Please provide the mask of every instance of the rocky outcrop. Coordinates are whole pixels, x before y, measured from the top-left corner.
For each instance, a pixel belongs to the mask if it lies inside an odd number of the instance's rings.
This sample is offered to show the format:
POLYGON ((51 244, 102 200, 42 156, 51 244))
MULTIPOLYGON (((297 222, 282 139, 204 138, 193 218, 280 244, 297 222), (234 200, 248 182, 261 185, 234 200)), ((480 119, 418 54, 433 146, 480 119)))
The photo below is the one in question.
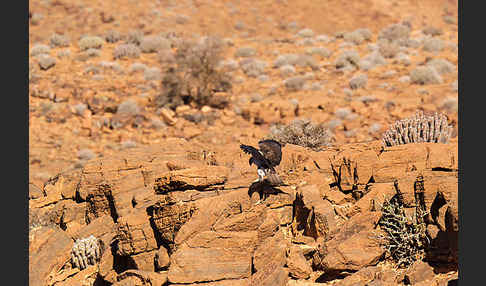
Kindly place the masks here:
POLYGON ((365 281, 371 285, 391 285, 405 279, 430 282, 430 271, 417 264, 417 270, 398 278, 380 266, 387 257, 384 249, 375 238, 381 231, 378 225, 383 203, 393 197, 400 197, 406 214, 412 216, 419 208, 427 213, 424 219, 430 244, 426 250, 424 261, 457 264, 458 205, 457 200, 457 144, 409 144, 379 149, 376 144, 353 144, 318 152, 289 144, 283 148, 284 157, 278 171, 287 185, 279 187, 279 192, 256 205, 257 198, 248 196, 248 188, 255 175, 246 162, 230 162, 225 151, 210 151, 175 140, 156 149, 135 149, 115 157, 90 161, 81 169, 59 174, 39 190, 31 187, 29 206, 29 220, 31 232, 30 257, 32 282, 41 285, 69 285, 77 280, 91 283, 97 279, 116 285, 269 285, 311 285, 318 282, 340 279, 339 285, 351 285, 365 281), (70 251, 74 241, 92 235, 99 239, 106 248, 99 261, 82 270, 74 268, 70 260, 70 251), (44 245, 51 245, 48 252, 44 245))

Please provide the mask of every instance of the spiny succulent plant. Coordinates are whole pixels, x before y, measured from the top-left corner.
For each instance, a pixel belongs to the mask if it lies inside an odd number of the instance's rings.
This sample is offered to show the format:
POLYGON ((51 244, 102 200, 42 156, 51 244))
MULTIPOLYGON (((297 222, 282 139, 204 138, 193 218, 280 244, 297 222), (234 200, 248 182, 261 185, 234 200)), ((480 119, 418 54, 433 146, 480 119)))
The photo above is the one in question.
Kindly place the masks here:
POLYGON ((104 248, 102 242, 92 235, 88 237, 83 239, 77 239, 72 248, 71 255, 72 263, 74 267, 81 269, 85 269, 89 265, 94 265, 100 260, 103 253, 104 248))
POLYGON ((392 146, 411 143, 431 142, 436 143, 448 143, 452 132, 452 126, 449 126, 447 122, 447 117, 443 114, 438 115, 437 111, 433 116, 425 116, 421 110, 412 117, 395 122, 383 135, 383 146, 392 146))
POLYGON ((408 267, 421 258, 429 241, 426 232, 426 225, 423 218, 428 214, 420 208, 417 208, 413 217, 408 217, 405 213, 403 202, 400 195, 392 197, 390 200, 385 200, 381 208, 382 216, 378 222, 379 228, 385 232, 377 237, 381 242, 383 247, 396 264, 397 267, 408 267))

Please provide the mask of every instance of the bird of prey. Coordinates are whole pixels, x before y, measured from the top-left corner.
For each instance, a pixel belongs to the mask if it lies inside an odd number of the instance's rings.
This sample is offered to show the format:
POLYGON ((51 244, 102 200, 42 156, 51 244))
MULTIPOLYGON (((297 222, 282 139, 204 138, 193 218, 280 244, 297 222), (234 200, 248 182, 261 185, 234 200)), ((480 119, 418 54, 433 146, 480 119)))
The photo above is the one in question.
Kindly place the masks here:
POLYGON ((244 152, 251 155, 249 162, 250 165, 255 164, 257 167, 258 179, 254 182, 263 182, 264 178, 267 177, 267 181, 272 185, 279 185, 283 182, 278 175, 274 167, 278 166, 280 164, 282 156, 281 148, 281 144, 277 141, 270 139, 258 141, 259 150, 252 146, 241 144, 240 147, 244 152))

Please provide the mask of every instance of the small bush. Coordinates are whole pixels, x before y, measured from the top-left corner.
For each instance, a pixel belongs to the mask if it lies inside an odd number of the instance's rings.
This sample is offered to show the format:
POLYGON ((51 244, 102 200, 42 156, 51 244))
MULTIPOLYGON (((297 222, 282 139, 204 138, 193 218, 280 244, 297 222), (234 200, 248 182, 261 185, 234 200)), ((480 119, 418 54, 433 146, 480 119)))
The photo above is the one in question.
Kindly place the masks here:
POLYGON ((348 108, 338 108, 334 113, 338 118, 343 120, 348 118, 352 113, 352 111, 348 108))
POLYGON ((367 75, 365 74, 359 74, 352 77, 349 82, 349 85, 351 89, 356 89, 365 87, 367 83, 368 79, 367 75))
POLYGON ((229 71, 234 71, 238 69, 239 65, 237 61, 232 59, 227 59, 229 60, 221 61, 219 65, 223 68, 229 71))
POLYGON ((113 51, 113 55, 114 59, 129 58, 139 58, 141 52, 139 47, 133 44, 121 44, 117 46, 116 46, 114 50, 113 51))
POLYGON ((97 49, 93 48, 92 48, 85 50, 83 53, 88 57, 99 57, 101 55, 101 51, 97 49))
POLYGON ((134 73, 142 71, 143 72, 148 68, 145 64, 137 62, 135 63, 134 63, 129 67, 129 71, 130 73, 134 73))
POLYGON ((300 30, 297 34, 299 37, 308 38, 310 38, 314 36, 314 34, 313 30, 307 28, 305 29, 300 30))
MULTIPOLYGON (((80 104, 77 104, 73 106, 74 114, 81 116, 83 115, 85 110, 87 109, 87 105, 82 103, 78 103, 80 104)), ((79 153, 78 154, 79 156, 79 153)))
POLYGON ((273 68, 280 68, 281 66, 288 65, 293 65, 297 62, 298 58, 298 55, 296 54, 281 54, 283 55, 279 55, 275 61, 273 63, 273 68))
POLYGON ((200 107, 207 105, 219 108, 224 107, 227 103, 218 101, 213 98, 214 93, 220 91, 229 91, 232 87, 230 76, 220 64, 223 50, 223 43, 219 38, 211 37, 207 37, 201 41, 185 40, 178 43, 177 49, 174 58, 174 64, 166 65, 165 74, 162 79, 162 85, 163 89, 161 95, 156 98, 156 105, 159 107, 166 106, 173 109, 182 104, 191 104, 200 107))
POLYGON ((441 108, 448 110, 446 111, 457 112, 458 110, 458 99, 455 97, 447 97, 442 101, 441 108))
POLYGON ((389 41, 395 41, 399 39, 409 38, 410 32, 410 27, 401 23, 397 23, 399 24, 393 24, 383 29, 379 32, 378 39, 385 39, 389 41))
POLYGON ((409 83, 410 81, 410 76, 403 76, 398 79, 400 81, 398 82, 405 83, 409 83))
POLYGON ((106 70, 112 70, 117 72, 121 72, 122 71, 122 67, 116 62, 105 61, 101 61, 99 64, 100 67, 106 70))
POLYGON ((256 49, 252 47, 241 47, 236 51, 234 56, 237 57, 251 57, 255 55, 256 53, 256 49))
POLYGON ((444 59, 432 59, 426 63, 426 66, 432 67, 433 68, 441 75, 454 72, 456 68, 455 65, 444 59))
POLYGON ((362 58, 363 59, 359 61, 359 68, 363 70, 369 70, 377 66, 382 65, 386 65, 387 63, 385 59, 379 51, 374 51, 362 58))
POLYGON ((83 160, 90 160, 96 157, 96 155, 92 150, 88 149, 82 149, 78 151, 77 155, 78 159, 83 160))
POLYGON ((315 44, 315 40, 312 38, 306 38, 299 40, 295 43, 299 46, 311 46, 315 44))
POLYGON ((121 40, 122 39, 121 35, 118 31, 114 30, 109 30, 105 33, 104 37, 105 41, 109 43, 115 43, 121 40))
POLYGON ((426 35, 435 36, 439 36, 443 34, 442 30, 439 28, 431 26, 429 26, 425 28, 421 31, 426 35))
POLYGON ((402 64, 403 65, 408 66, 412 63, 411 62, 410 56, 404 53, 400 52, 395 56, 394 63, 402 64))
POLYGON ((380 41, 379 41, 378 45, 380 54, 384 56, 386 58, 394 58, 400 51, 400 46, 395 42, 388 41, 384 40, 380 41))
POLYGON ((345 51, 340 54, 336 60, 335 65, 337 69, 343 68, 347 66, 358 66, 360 59, 358 52, 354 50, 348 50, 350 51, 345 51))
POLYGON ((147 36, 142 39, 140 44, 140 48, 143 53, 155 53, 162 49, 170 49, 171 47, 170 41, 160 36, 147 36))
POLYGON ((306 53, 310 55, 317 55, 323 58, 327 58, 331 55, 331 51, 324 47, 311 47, 306 50, 306 53))
POLYGON ((431 142, 436 143, 448 143, 452 132, 452 127, 448 125, 446 116, 442 114, 438 115, 436 112, 433 116, 424 116, 423 112, 419 111, 413 117, 401 120, 396 122, 384 133, 382 141, 384 146, 392 146, 411 143, 431 142))
POLYGON ((371 40, 372 36, 372 32, 369 29, 365 28, 361 28, 354 31, 355 32, 361 34, 362 38, 367 41, 371 40))
POLYGON ((125 115, 134 116, 140 113, 140 109, 137 103, 133 100, 127 100, 123 102, 117 107, 117 109, 116 113, 125 115))
POLYGON ((70 41, 69 37, 55 33, 49 38, 50 47, 66 47, 70 45, 70 41))
POLYGON ((160 80, 161 78, 161 71, 160 69, 156 67, 151 67, 153 68, 149 68, 145 69, 144 74, 144 79, 147 80, 160 80))
POLYGON ((325 43, 329 43, 331 41, 329 37, 330 36, 324 35, 319 35, 315 37, 316 41, 325 43))
POLYGON ((295 73, 296 71, 294 67, 295 66, 289 65, 288 64, 280 67, 280 73, 282 77, 287 77, 295 73))
POLYGON ((51 49, 50 48, 49 46, 42 44, 37 44, 32 47, 30 52, 30 56, 33 57, 37 56, 41 54, 49 54, 51 49))
POLYGON ((425 84, 438 84, 442 83, 442 78, 438 72, 432 67, 428 66, 420 66, 413 69, 410 73, 410 79, 412 83, 424 85, 425 84))
POLYGON ((425 51, 430 52, 439 52, 443 50, 445 45, 444 46, 444 42, 441 39, 437 38, 428 38, 424 40, 423 43, 422 49, 425 51))
POLYGON ((318 82, 315 82, 309 85, 306 84, 304 87, 305 90, 320 91, 322 88, 322 84, 318 82))
POLYGON ((97 36, 86 36, 79 40, 78 44, 80 49, 84 51, 84 50, 93 49, 99 49, 103 46, 104 40, 101 38, 97 36))
POLYGON ((126 38, 125 43, 130 44, 132 44, 138 46, 140 45, 144 36, 144 33, 140 30, 130 30, 126 38))
POLYGON ((244 73, 248 76, 253 77, 257 77, 263 73, 267 65, 267 63, 263 61, 251 58, 249 59, 245 59, 240 62, 240 66, 244 73))
POLYGON ((318 68, 318 65, 316 61, 312 56, 304 54, 299 54, 295 62, 295 65, 301 67, 309 67, 314 70, 318 68))
POLYGON ((52 67, 56 64, 56 62, 55 58, 45 54, 41 54, 37 57, 38 59, 38 63, 41 69, 43 70, 47 70, 52 67))
POLYGON ((315 124, 308 120, 302 120, 298 119, 292 121, 290 124, 285 126, 281 125, 275 125, 270 128, 270 133, 267 137, 284 144, 292 144, 310 148, 317 151, 324 147, 330 146, 332 138, 330 131, 321 124, 315 124))
POLYGON ((343 37, 346 42, 350 42, 356 45, 362 44, 365 40, 365 39, 362 34, 358 31, 352 31, 354 32, 349 32, 344 34, 343 37))
POLYGON ((292 92, 301 90, 303 88, 306 81, 306 78, 302 76, 297 76, 289 78, 285 80, 284 79, 284 84, 287 90, 292 92))

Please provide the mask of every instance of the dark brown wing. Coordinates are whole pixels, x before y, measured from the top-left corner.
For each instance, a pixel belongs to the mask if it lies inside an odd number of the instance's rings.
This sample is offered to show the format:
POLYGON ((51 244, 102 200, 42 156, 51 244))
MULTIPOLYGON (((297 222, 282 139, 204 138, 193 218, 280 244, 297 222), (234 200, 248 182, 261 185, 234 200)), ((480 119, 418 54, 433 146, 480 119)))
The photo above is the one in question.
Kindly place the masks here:
POLYGON ((259 148, 263 155, 267 160, 270 164, 272 168, 280 164, 282 156, 281 148, 281 144, 275 140, 269 139, 265 140, 259 141, 259 148))
POLYGON ((252 146, 241 144, 240 147, 244 152, 251 155, 252 156, 250 159, 249 164, 254 163, 259 168, 265 169, 269 169, 271 167, 270 164, 271 164, 265 157, 265 156, 252 146))

